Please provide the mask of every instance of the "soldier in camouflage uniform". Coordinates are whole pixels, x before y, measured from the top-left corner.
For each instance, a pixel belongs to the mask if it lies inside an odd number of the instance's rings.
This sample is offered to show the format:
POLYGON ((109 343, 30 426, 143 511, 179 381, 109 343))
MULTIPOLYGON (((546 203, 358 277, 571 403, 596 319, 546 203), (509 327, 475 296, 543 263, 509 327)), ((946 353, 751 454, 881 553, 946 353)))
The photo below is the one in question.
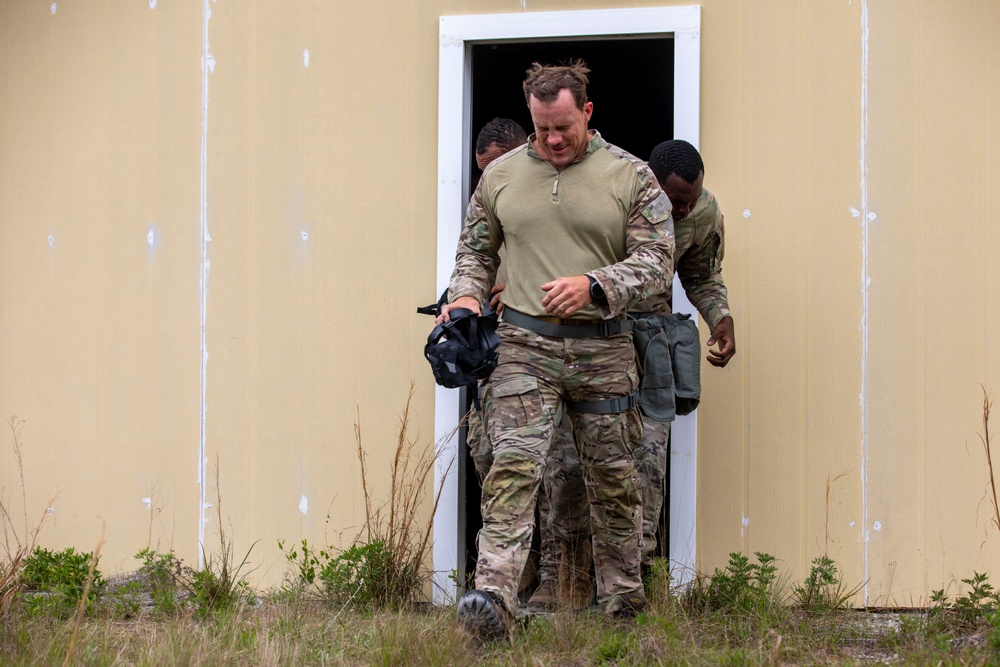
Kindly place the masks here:
MULTIPOLYGON (((721 268, 724 252, 724 219, 716 198, 703 187, 704 167, 700 154, 690 143, 679 140, 661 142, 653 151, 649 165, 663 190, 671 200, 676 244, 676 270, 688 297, 712 330, 707 360, 714 366, 724 367, 735 354, 735 333, 721 268)), ((643 498, 643 566, 649 566, 656 544, 656 531, 665 494, 670 422, 656 421, 643 413, 644 436, 635 453, 635 466, 640 478, 643 498)), ((546 473, 547 488, 550 496, 552 531, 560 541, 572 544, 589 536, 583 504, 578 501, 585 485, 579 462, 567 456, 559 466, 552 466, 546 473)), ((672 289, 644 300, 629 311, 636 318, 648 313, 670 313, 672 289)), ((578 567, 576 572, 589 572, 586 566, 578 567)))
MULTIPOLYGON (((514 120, 503 118, 494 118, 482 127, 476 138, 475 157, 478 168, 482 171, 497 158, 526 143, 527 136, 523 128, 514 120)), ((480 484, 484 479, 493 461, 492 449, 484 434, 482 413, 475 412, 469 415, 466 440, 480 484)), ((496 287, 491 290, 491 294, 502 290, 507 280, 505 262, 501 261, 497 270, 496 287)))
POLYGON ((569 409, 585 477, 593 533, 598 599, 608 614, 629 615, 646 606, 639 574, 641 503, 632 457, 633 446, 641 436, 641 420, 627 399, 638 387, 635 351, 623 316, 630 306, 665 290, 672 275, 673 239, 667 200, 649 169, 586 128, 594 106, 586 97, 587 69, 580 60, 566 67, 531 66, 523 86, 535 129, 526 146, 504 155, 487 168, 469 204, 449 291, 453 301, 442 309, 442 322, 456 306, 479 312, 494 282, 500 245, 506 243, 510 278, 502 297, 504 308, 498 366, 484 392, 488 436, 494 448, 494 462, 483 484, 483 528, 479 533, 476 589, 462 597, 457 610, 464 627, 482 638, 506 633, 517 604, 516 590, 531 535, 534 505, 555 431, 565 410, 569 409))

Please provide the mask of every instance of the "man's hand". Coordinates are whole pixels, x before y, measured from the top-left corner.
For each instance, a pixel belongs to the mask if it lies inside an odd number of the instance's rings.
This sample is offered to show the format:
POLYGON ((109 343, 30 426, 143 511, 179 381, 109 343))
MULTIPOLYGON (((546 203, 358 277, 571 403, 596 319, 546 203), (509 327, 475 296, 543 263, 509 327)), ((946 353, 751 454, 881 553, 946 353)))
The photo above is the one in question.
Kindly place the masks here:
POLYGON ((490 308, 494 310, 494 312, 498 313, 502 312, 503 306, 500 302, 500 296, 506 286, 505 284, 497 284, 491 289, 490 296, 490 308))
POLYGON ((586 275, 562 277, 542 285, 541 289, 547 293, 541 302, 547 313, 553 316, 565 319, 570 318, 572 314, 591 303, 591 299, 589 290, 590 282, 586 275))
POLYGON ((441 309, 443 313, 435 319, 435 324, 439 324, 450 321, 449 311, 458 308, 464 308, 472 311, 478 315, 482 314, 480 304, 477 299, 469 296, 463 296, 458 298, 454 301, 448 304, 444 304, 441 309))
POLYGON ((734 324, 732 317, 726 315, 717 325, 713 331, 711 336, 707 342, 709 348, 717 342, 719 345, 719 350, 709 349, 709 355, 706 359, 713 365, 719 367, 725 367, 730 360, 736 353, 735 341, 734 324))

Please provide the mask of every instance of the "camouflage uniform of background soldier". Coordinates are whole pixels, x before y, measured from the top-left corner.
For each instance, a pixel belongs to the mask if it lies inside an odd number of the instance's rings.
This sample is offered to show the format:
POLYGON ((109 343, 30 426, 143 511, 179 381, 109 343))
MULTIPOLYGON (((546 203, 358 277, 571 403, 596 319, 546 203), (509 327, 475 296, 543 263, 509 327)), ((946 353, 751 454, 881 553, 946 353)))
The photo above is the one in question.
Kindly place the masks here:
MULTIPOLYGON (((495 118, 483 126, 476 138, 475 157, 479 169, 483 170, 497 158, 526 143, 527 135, 523 128, 517 122, 510 119, 495 118)), ((492 448, 484 435, 482 410, 477 410, 469 415, 466 440, 479 481, 482 483, 492 463, 493 457, 492 448)), ((495 282, 501 290, 507 281, 506 264, 501 256, 501 261, 498 267, 495 282)))
POLYGON ((458 604, 459 619, 468 630, 481 637, 502 636, 509 628, 525 551, 531 537, 535 501, 554 434, 569 401, 574 402, 571 416, 589 498, 599 601, 609 615, 631 615, 646 605, 639 572, 642 509, 631 451, 641 435, 641 419, 625 400, 638 386, 635 354, 628 328, 620 319, 629 307, 665 290, 672 275, 673 240, 668 202, 649 169, 586 128, 594 106, 586 98, 586 66, 576 63, 561 67, 532 66, 524 87, 535 130, 527 146, 509 153, 488 166, 470 202, 449 290, 453 300, 438 319, 445 320, 449 309, 460 307, 479 311, 494 282, 500 244, 506 244, 510 279, 501 299, 504 305, 499 362, 484 391, 487 431, 495 456, 483 487, 483 528, 479 533, 476 589, 465 594, 458 604), (600 415, 586 402, 617 406, 600 415))
MULTIPOLYGON (((687 142, 675 140, 661 143, 653 151, 649 165, 671 201, 674 220, 676 271, 688 297, 712 330, 708 345, 720 344, 718 350, 710 349, 709 362, 722 368, 735 355, 735 338, 725 285, 721 273, 724 250, 724 218, 715 196, 703 188, 704 166, 697 150, 687 142)), ((585 544, 589 540, 590 528, 585 505, 580 502, 584 481, 580 463, 567 449, 561 463, 546 470, 546 482, 549 493, 551 530, 561 544, 560 582, 559 603, 579 607, 587 603, 589 568, 585 544)), ((665 494, 670 422, 654 419, 643 413, 644 436, 635 452, 635 466, 640 478, 643 498, 643 566, 649 567, 656 547, 656 533, 665 494)), ((639 303, 629 314, 640 318, 647 313, 670 313, 671 289, 664 293, 639 303)))

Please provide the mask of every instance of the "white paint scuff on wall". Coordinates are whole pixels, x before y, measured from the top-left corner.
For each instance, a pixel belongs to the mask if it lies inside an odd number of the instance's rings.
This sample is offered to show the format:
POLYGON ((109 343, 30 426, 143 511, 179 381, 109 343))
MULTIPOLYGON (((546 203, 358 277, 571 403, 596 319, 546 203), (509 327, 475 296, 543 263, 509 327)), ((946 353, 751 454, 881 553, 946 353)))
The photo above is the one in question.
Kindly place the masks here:
POLYGON ((150 225, 147 231, 146 240, 148 247, 152 250, 157 246, 159 239, 159 235, 157 229, 155 225, 150 225))
POLYGON ((742 515, 741 525, 740 532, 740 536, 741 538, 745 536, 745 529, 750 523, 750 519, 746 515, 742 515))
POLYGON ((207 199, 207 162, 208 86, 209 75, 215 70, 215 61, 209 50, 209 22, 212 15, 208 0, 203 1, 202 100, 200 195, 201 268, 200 273, 200 340, 201 360, 200 375, 201 407, 198 455, 199 511, 198 531, 199 553, 199 569, 204 568, 204 542, 207 504, 206 499, 207 469, 206 435, 207 403, 207 305, 209 268, 208 245, 211 240, 208 228, 207 199))
POLYGON ((51 14, 55 15, 57 11, 57 3, 52 3, 50 7, 51 14))
POLYGON ((303 57, 304 67, 308 69, 310 62, 310 54, 309 49, 305 49, 303 52, 303 57))
POLYGON ((749 209, 745 209, 743 212, 743 216, 745 219, 749 219, 751 217, 751 213, 749 209))
POLYGON ((861 485, 863 560, 864 604, 868 606, 869 598, 868 583, 870 579, 869 569, 868 530, 868 393, 869 311, 869 224, 873 217, 868 211, 867 164, 868 110, 869 20, 867 0, 861 0, 862 57, 861 62, 861 125, 859 157, 861 180, 860 184, 861 194, 862 269, 861 282, 861 375, 860 407, 861 417, 861 463, 860 467, 861 485))
POLYGON ((55 245, 56 239, 54 235, 50 234, 47 238, 47 243, 49 247, 54 247, 55 245))
POLYGON ((149 0, 149 5, 151 10, 155 9, 157 5, 157 0, 149 0))
POLYGON ((307 497, 303 494, 300 499, 299 506, 299 511, 304 515, 308 515, 308 501, 307 497))

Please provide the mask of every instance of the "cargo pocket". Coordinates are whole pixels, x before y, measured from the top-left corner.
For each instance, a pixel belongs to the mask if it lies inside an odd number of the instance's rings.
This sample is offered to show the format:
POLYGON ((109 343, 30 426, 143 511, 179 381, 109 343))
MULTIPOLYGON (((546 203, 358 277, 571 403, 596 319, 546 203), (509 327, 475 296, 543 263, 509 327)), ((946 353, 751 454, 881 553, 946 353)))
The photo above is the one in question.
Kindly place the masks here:
POLYGON ((538 388, 538 379, 530 376, 520 376, 501 380, 488 386, 485 398, 486 402, 485 408, 488 435, 495 448, 501 445, 501 442, 507 434, 541 422, 543 412, 541 394, 538 388))
POLYGON ((645 348, 642 363, 643 372, 640 383, 639 404, 644 414, 651 418, 660 421, 672 421, 675 417, 674 383, 670 351, 666 333, 662 330, 651 338, 645 348))

